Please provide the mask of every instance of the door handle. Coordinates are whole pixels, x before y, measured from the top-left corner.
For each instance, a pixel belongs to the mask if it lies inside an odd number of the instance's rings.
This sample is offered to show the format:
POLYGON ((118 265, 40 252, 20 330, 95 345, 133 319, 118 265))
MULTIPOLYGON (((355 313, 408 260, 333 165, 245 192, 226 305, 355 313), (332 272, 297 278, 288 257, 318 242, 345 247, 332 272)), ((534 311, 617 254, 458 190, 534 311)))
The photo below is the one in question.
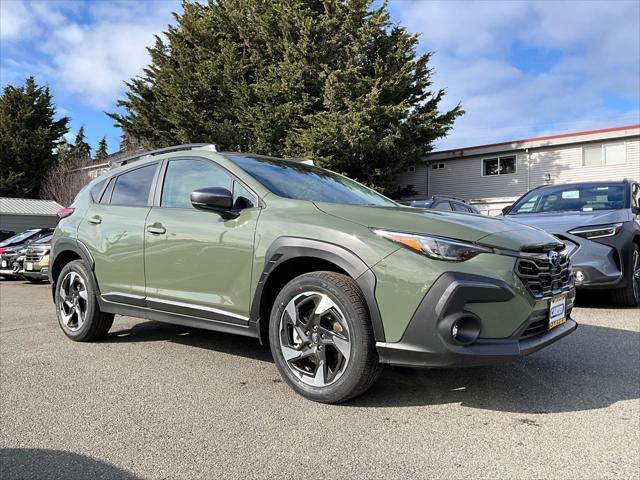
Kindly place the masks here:
POLYGON ((98 215, 95 216, 87 219, 87 222, 93 224, 101 224, 102 222, 102 218, 98 215))
POLYGON ((150 233, 158 235, 167 233, 166 232, 166 228, 165 228, 160 224, 157 223, 147 227, 147 231, 150 233))

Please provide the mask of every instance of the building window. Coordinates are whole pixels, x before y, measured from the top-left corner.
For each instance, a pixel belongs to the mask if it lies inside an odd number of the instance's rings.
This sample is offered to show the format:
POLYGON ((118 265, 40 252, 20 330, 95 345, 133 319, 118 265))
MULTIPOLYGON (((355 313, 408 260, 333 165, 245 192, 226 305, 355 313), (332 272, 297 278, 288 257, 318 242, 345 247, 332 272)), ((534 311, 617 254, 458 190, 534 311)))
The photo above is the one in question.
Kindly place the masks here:
POLYGON ((439 165, 438 163, 438 168, 440 169, 444 169, 445 166, 444 163, 440 163, 439 165))
POLYGON ((409 166, 406 171, 410 173, 415 171, 415 166, 409 166))
POLYGON ((608 143, 596 145, 583 146, 583 166, 617 165, 626 163, 626 159, 625 142, 619 142, 617 143, 608 143))
POLYGON ((438 164, 432 164, 431 166, 431 170, 432 169, 434 170, 438 168, 437 165, 438 164))
POLYGON ((482 172, 483 176, 503 175, 516 173, 516 156, 506 156, 502 157, 498 157, 485 159, 482 160, 483 164, 482 165, 483 169, 482 172))

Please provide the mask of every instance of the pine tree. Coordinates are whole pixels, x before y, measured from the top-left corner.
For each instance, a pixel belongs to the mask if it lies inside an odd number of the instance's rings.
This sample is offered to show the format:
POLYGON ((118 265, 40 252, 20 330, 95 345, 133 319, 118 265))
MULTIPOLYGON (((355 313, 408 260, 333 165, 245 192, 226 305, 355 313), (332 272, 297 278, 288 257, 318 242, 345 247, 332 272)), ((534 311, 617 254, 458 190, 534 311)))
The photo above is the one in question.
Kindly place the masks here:
POLYGON ((63 117, 56 120, 56 110, 48 87, 41 87, 36 84, 34 77, 28 77, 24 86, 6 85, 0 97, 0 196, 25 197, 37 197, 42 180, 51 166, 56 162, 56 149, 62 137, 67 131, 68 118, 63 117))
POLYGON ((106 137, 105 139, 104 135, 99 142, 98 147, 95 154, 95 159, 98 160, 103 160, 108 157, 106 137))
POLYGON ((126 98, 118 102, 126 114, 109 114, 126 133, 156 147, 193 142, 213 142, 225 149, 275 155, 303 156, 316 159, 322 165, 379 188, 390 188, 393 176, 429 152, 434 141, 446 135, 456 118, 463 113, 460 107, 444 112, 437 110, 445 91, 431 91, 430 54, 417 55, 418 38, 392 22, 386 4, 374 8, 372 0, 220 0, 206 5, 186 1, 173 26, 150 48, 151 62, 142 75, 128 82, 126 98))
POLYGON ((85 158, 90 157, 91 149, 89 145, 85 140, 84 125, 82 125, 79 129, 76 135, 72 149, 72 155, 76 158, 85 158))

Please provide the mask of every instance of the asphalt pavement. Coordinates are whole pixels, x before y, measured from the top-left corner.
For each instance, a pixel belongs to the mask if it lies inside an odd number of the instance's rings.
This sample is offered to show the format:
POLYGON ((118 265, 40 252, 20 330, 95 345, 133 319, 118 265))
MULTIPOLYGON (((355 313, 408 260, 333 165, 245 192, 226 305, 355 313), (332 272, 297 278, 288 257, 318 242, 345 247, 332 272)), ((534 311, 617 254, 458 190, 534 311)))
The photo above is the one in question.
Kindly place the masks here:
POLYGON ((282 382, 266 348, 251 339, 117 316, 109 337, 97 343, 75 343, 67 339, 57 325, 49 286, 0 280, 0 478, 172 478, 558 478, 640 478, 640 313, 638 309, 615 309, 590 295, 573 313, 580 325, 575 333, 548 348, 522 360, 498 366, 457 369, 417 370, 388 368, 369 393, 343 406, 315 404, 298 396, 282 382))

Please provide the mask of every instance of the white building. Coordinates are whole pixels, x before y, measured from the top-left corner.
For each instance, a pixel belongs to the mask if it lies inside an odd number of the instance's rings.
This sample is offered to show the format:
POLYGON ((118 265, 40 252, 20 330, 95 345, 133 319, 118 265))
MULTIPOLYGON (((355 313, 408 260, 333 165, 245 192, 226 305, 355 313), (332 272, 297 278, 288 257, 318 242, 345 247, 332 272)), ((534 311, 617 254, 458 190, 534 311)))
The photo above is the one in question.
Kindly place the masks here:
POLYGON ((640 180, 640 125, 619 127, 563 134, 434 152, 426 156, 424 163, 411 167, 397 178, 398 186, 412 185, 420 198, 436 195, 448 195, 464 199, 474 204, 484 213, 495 214, 532 188, 540 185, 588 181, 627 179, 640 180))

